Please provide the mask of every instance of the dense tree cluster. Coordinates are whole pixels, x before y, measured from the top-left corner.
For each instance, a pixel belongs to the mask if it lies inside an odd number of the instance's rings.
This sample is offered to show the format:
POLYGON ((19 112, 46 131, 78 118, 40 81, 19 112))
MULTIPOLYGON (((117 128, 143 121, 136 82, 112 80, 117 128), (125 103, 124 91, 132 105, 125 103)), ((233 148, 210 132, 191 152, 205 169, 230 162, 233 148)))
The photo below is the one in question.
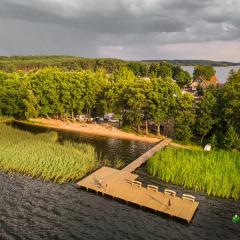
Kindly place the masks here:
POLYGON ((231 71, 227 83, 222 87, 216 87, 210 86, 204 93, 204 95, 201 100, 196 107, 196 133, 200 136, 202 141, 205 138, 210 139, 211 144, 220 148, 231 149, 236 149, 240 150, 240 111, 240 69, 237 71, 231 71))
POLYGON ((86 58, 70 56, 57 56, 51 55, 53 56, 20 56, 4 57, 0 57, 0 70, 8 72, 14 72, 20 70, 27 72, 34 70, 38 70, 47 67, 55 67, 70 71, 72 70, 76 71, 83 70, 88 70, 95 71, 100 68, 104 68, 108 73, 112 73, 118 70, 122 67, 127 67, 133 71, 135 75, 144 77, 148 76, 149 65, 143 62, 137 61, 125 61, 117 59, 105 58, 86 58))
POLYGON ((190 82, 188 75, 185 80, 179 80, 177 76, 185 74, 181 68, 167 64, 150 66, 149 71, 152 77, 148 78, 139 76, 139 72, 145 72, 144 68, 139 68, 133 64, 130 69, 122 66, 111 74, 102 68, 98 68, 94 71, 88 70, 69 71, 61 68, 48 67, 35 71, 24 72, 20 71, 9 73, 4 71, 0 72, 0 115, 13 116, 17 118, 26 118, 44 116, 65 118, 84 113, 92 117, 101 116, 112 111, 120 119, 123 126, 130 126, 140 132, 144 130, 147 134, 149 127, 155 127, 156 133, 160 135, 160 130, 170 123, 173 129, 174 137, 180 140, 198 139, 202 141, 210 141, 214 146, 223 147, 227 149, 238 148, 239 144, 240 124, 240 71, 230 73, 229 79, 224 87, 210 87, 205 91, 200 101, 196 102, 190 93, 183 94, 179 88, 186 82, 190 82), (178 80, 173 81, 174 77, 178 80))
POLYGON ((147 63, 139 61, 126 61, 117 59, 105 58, 86 58, 70 56, 57 56, 51 55, 49 56, 20 56, 4 57, 0 57, 0 70, 8 72, 15 72, 21 70, 25 72, 28 72, 32 70, 38 70, 47 67, 55 67, 60 68, 66 71, 71 71, 88 70, 95 71, 100 68, 104 68, 107 73, 113 73, 117 71, 121 68, 126 67, 133 72, 136 76, 141 77, 149 77, 153 76, 160 77, 172 77, 176 80, 178 79, 180 84, 185 84, 189 82, 190 74, 187 72, 182 70, 182 68, 166 62, 156 63, 147 63))
MULTIPOLYGON (((120 69, 120 67, 125 66, 130 63, 125 61, 117 59, 94 59, 78 57, 70 56, 56 56, 20 56, 4 57, 0 57, 0 70, 10 72, 14 72, 20 70, 27 72, 40 69, 47 67, 57 67, 66 70, 72 70, 76 71, 84 69, 85 70, 90 70, 95 71, 99 68, 103 68, 110 73, 120 69)), ((138 62, 140 64, 147 65, 142 63, 138 62)))

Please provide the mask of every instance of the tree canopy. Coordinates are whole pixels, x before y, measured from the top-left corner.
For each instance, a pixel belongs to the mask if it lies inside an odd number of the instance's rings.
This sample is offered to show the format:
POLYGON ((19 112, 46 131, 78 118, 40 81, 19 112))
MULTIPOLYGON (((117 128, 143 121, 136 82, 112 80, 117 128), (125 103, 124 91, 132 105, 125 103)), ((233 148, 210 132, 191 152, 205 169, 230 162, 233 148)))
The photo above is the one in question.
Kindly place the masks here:
POLYGON ((216 73, 216 72, 212 66, 206 66, 200 65, 196 65, 194 69, 193 76, 194 79, 198 79, 196 78, 202 77, 206 80, 210 80, 216 73))
POLYGON ((183 94, 179 89, 189 82, 189 76, 179 67, 164 63, 156 65, 151 65, 147 72, 153 76, 148 78, 139 76, 141 69, 136 65, 122 66, 111 74, 102 67, 92 70, 66 70, 62 68, 48 67, 36 70, 8 72, 0 71, 0 115, 12 116, 16 118, 28 118, 42 116, 67 118, 82 114, 86 114, 92 117, 97 116, 103 116, 107 113, 112 112, 121 120, 122 126, 129 126, 141 133, 144 128, 148 134, 148 127, 159 135, 169 122, 175 131, 171 137, 182 140, 200 139, 204 142, 212 142, 215 146, 229 149, 238 148, 238 144, 233 143, 240 140, 240 70, 231 72, 225 86, 210 86, 203 92, 203 96, 197 99, 189 93, 183 94))

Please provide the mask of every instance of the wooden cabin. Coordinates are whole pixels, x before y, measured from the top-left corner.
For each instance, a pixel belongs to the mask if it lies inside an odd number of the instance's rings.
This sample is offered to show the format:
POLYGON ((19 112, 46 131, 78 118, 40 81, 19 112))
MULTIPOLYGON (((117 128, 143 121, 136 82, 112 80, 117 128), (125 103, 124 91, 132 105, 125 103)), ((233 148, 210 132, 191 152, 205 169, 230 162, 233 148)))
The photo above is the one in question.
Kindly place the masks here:
POLYGON ((204 89, 205 89, 210 86, 212 85, 216 86, 220 84, 219 80, 216 76, 215 74, 210 80, 207 80, 203 77, 198 77, 197 79, 193 80, 193 81, 190 85, 190 91, 193 93, 197 93, 197 89, 199 86, 203 88, 204 89))

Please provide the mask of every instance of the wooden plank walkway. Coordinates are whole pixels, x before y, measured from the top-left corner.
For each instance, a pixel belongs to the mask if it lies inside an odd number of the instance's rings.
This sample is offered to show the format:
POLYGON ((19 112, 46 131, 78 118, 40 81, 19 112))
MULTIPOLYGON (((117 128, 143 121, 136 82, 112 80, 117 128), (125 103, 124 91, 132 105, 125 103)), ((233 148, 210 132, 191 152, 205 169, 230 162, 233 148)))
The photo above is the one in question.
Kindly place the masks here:
POLYGON ((165 139, 156 145, 148 151, 142 155, 134 161, 128 165, 125 168, 121 169, 128 172, 132 172, 134 171, 147 161, 147 160, 157 152, 169 144, 172 140, 168 138, 165 139))
POLYGON ((107 195, 121 200, 135 204, 139 206, 154 210, 155 212, 159 212, 164 213, 172 217, 176 217, 185 220, 189 223, 192 219, 198 207, 199 203, 195 201, 188 200, 181 197, 174 196, 158 191, 158 188, 146 188, 141 185, 141 183, 136 181, 138 175, 131 173, 134 171, 148 160, 152 156, 157 152, 169 144, 173 140, 166 138, 151 149, 121 170, 117 170, 112 168, 107 167, 103 167, 80 181, 77 184, 78 186, 86 189, 90 189, 94 191, 103 195, 107 195), (171 202, 171 207, 168 206, 169 201, 171 202))
POLYGON ((175 196, 175 197, 162 193, 164 192, 157 191, 133 184, 132 185, 133 181, 137 179, 138 175, 130 173, 129 171, 119 170, 114 169, 107 167, 102 167, 102 168, 83 179, 77 183, 78 186, 86 189, 90 189, 102 194, 102 195, 106 195, 129 202, 137 205, 143 207, 154 210, 155 212, 159 212, 164 213, 172 217, 176 217, 185 220, 189 223, 192 219, 197 208, 199 203, 194 201, 192 201, 175 196), (168 205, 169 199, 171 199, 171 205, 169 208, 168 205))

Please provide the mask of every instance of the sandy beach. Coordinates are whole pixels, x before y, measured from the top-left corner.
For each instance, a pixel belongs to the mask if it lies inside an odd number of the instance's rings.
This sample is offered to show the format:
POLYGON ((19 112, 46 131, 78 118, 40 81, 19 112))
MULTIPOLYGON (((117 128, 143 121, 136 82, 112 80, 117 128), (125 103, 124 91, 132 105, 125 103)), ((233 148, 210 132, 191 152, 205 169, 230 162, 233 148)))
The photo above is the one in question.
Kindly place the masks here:
POLYGON ((114 138, 131 140, 145 142, 152 143, 156 143, 160 141, 160 139, 158 138, 143 136, 139 136, 135 134, 131 133, 127 133, 123 131, 111 126, 111 125, 105 123, 103 124, 98 124, 90 123, 92 124, 73 122, 65 122, 60 120, 50 119, 41 118, 37 118, 35 119, 29 119, 30 122, 34 123, 34 125, 50 127, 51 128, 67 130, 74 131, 81 133, 89 134, 94 135, 110 137, 114 138))

